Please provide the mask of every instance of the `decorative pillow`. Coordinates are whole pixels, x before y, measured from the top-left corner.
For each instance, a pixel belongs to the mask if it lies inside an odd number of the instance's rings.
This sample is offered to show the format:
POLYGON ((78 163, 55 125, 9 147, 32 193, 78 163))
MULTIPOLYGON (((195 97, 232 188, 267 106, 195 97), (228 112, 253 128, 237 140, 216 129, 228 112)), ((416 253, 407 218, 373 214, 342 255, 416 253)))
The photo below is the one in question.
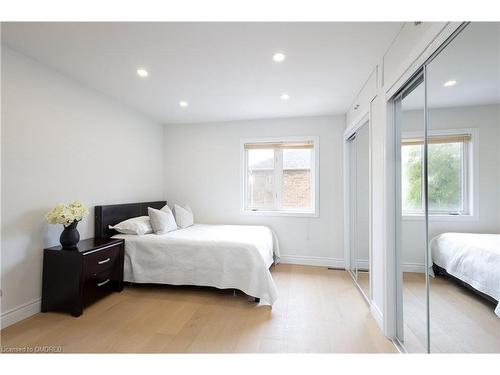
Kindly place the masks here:
POLYGON ((113 226, 109 226, 109 229, 114 229, 120 233, 125 234, 141 235, 148 234, 153 232, 149 216, 141 216, 139 217, 132 218, 121 222, 113 226))
POLYGON ((160 211, 168 212, 172 213, 172 211, 168 205, 166 205, 160 209, 162 210, 160 211))
POLYGON ((164 234, 177 229, 177 225, 173 214, 168 206, 166 206, 159 210, 149 207, 148 208, 148 213, 153 231, 154 233, 159 234, 164 234))
POLYGON ((185 207, 182 207, 176 204, 174 206, 175 218, 177 223, 179 227, 184 228, 186 228, 193 225, 194 223, 194 219, 192 211, 190 207, 186 205, 185 207))

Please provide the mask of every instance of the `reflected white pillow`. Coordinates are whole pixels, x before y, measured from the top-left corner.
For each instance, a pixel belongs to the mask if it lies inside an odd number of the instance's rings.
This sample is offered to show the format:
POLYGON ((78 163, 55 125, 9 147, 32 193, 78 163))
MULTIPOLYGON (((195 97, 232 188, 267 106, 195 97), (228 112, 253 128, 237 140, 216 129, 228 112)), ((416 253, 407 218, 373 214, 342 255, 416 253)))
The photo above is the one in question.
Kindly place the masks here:
POLYGON ((153 231, 154 233, 159 234, 164 234, 177 229, 177 225, 173 214, 169 207, 166 206, 159 210, 149 207, 148 208, 148 213, 153 231))
POLYGON ((161 210, 161 211, 168 212, 172 213, 172 211, 168 205, 166 205, 162 207, 161 210))
POLYGON ((174 206, 175 217, 177 224, 180 228, 186 228, 193 225, 194 223, 194 217, 191 208, 188 206, 182 207, 176 204, 174 206))
POLYGON ((140 235, 148 234, 153 232, 149 216, 141 216, 125 220, 113 226, 109 225, 109 229, 113 229, 123 234, 127 234, 140 235))

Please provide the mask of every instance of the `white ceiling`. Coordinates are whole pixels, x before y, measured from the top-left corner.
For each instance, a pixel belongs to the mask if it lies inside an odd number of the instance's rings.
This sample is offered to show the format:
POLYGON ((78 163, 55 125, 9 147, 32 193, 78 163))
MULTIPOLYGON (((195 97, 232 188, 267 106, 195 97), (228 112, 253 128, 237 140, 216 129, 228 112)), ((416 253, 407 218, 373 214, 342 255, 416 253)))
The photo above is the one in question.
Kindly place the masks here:
POLYGON ((401 27, 401 23, 3 23, 1 42, 81 82, 113 97, 163 123, 207 122, 247 119, 320 115, 345 113, 360 88, 401 27), (284 51, 287 57, 283 63, 275 63, 271 58, 275 51, 284 51), (135 72, 138 67, 145 67, 151 73, 147 79, 140 79, 135 72), (178 104, 182 99, 189 102, 189 108, 180 108, 178 104), (284 103, 279 97, 286 92, 291 98, 284 103))
MULTIPOLYGON (((495 104, 500 103, 500 23, 479 23, 470 23, 436 58, 429 63, 427 70, 427 99, 429 108, 438 108, 495 104), (451 80, 456 80, 456 85, 445 88, 444 83, 451 80)), ((424 98, 423 84, 418 90, 407 97, 402 103, 404 109, 410 110, 423 108, 424 98)))

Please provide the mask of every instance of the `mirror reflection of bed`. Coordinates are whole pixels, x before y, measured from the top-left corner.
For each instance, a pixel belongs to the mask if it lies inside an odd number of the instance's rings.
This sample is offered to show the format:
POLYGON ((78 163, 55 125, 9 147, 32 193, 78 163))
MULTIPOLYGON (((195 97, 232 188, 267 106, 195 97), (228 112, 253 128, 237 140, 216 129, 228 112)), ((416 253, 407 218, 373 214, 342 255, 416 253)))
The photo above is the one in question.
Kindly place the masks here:
MULTIPOLYGON (((497 25, 485 23, 472 24, 467 26, 427 67, 426 76, 427 84, 428 154, 429 266, 429 334, 430 352, 500 352, 500 309, 498 302, 500 295, 500 131, 499 29, 497 25)), ((409 352, 425 352, 427 343, 427 300, 425 269, 425 221, 423 215, 423 180, 422 161, 423 149, 424 83, 402 100, 401 154, 402 202, 401 243, 403 280, 404 344, 409 352)))

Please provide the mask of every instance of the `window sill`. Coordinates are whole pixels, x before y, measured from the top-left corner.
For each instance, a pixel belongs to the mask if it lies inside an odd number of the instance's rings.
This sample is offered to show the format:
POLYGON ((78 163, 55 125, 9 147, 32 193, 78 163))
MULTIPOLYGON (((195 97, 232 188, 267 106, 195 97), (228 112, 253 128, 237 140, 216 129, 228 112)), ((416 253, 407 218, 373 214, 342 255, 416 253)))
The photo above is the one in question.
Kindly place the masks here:
MULTIPOLYGON (((471 222, 478 221, 477 216, 473 215, 448 215, 445 214, 441 215, 429 215, 429 222, 471 222)), ((425 221, 425 215, 410 214, 402 214, 402 221, 425 221)))
POLYGON ((314 212, 292 211, 271 211, 259 210, 255 211, 251 210, 242 210, 242 215, 253 216, 286 217, 301 217, 318 218, 319 214, 314 212))

